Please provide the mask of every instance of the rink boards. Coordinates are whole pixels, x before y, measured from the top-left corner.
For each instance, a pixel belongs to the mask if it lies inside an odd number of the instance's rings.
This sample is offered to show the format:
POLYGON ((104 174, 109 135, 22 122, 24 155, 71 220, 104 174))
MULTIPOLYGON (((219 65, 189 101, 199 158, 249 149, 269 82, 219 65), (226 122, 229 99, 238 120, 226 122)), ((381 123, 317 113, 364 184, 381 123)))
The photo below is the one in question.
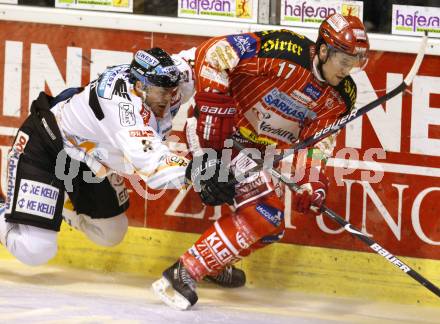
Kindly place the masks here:
MULTIPOLYGON (((401 95, 352 124, 339 136, 337 156, 329 162, 328 174, 333 182, 327 204, 395 255, 404 256, 416 270, 439 285, 440 279, 433 269, 440 261, 440 206, 437 202, 440 198, 440 77, 439 43, 431 43, 427 56, 410 92, 401 95), (376 148, 386 151, 385 159, 381 154, 376 148)), ((79 86, 95 78, 107 66, 129 62, 136 49, 159 46, 170 52, 176 52, 200 44, 207 36, 249 30, 248 25, 227 24, 223 27, 213 22, 201 27, 199 22, 180 21, 180 29, 166 17, 160 25, 156 18, 136 17, 140 26, 137 31, 123 24, 127 15, 110 16, 100 29, 92 21, 91 13, 82 13, 80 23, 73 14, 63 20, 68 24, 94 27, 60 26, 52 15, 46 19, 49 24, 0 21, 0 74, 3 78, 0 94, 2 105, 0 120, 1 187, 6 188, 5 168, 7 151, 17 129, 29 112, 30 101, 43 89, 55 95, 67 87, 79 86), (119 30, 111 29, 112 21, 119 30), (204 36, 193 36, 197 31, 204 36)), ((367 247, 322 217, 311 218, 290 211, 291 195, 287 192, 285 218, 287 231, 282 243, 259 252, 242 263, 249 275, 249 285, 275 287, 392 300, 410 303, 433 304, 433 295, 383 259, 368 251, 367 247)), ((150 196, 161 197, 146 201, 135 192, 131 191, 131 206, 128 212, 131 228, 122 246, 112 249, 100 249, 89 244, 77 233, 64 230, 60 236, 60 252, 55 262, 77 266, 138 273, 155 277, 178 256, 217 218, 231 212, 226 208, 204 208, 195 194, 169 190, 164 192, 149 192, 150 196)), ((358 86, 358 104, 366 104, 400 82, 408 71, 416 55, 409 53, 399 53, 399 45, 392 47, 388 44, 402 44, 402 52, 412 52, 404 44, 410 44, 417 51, 417 39, 391 37, 384 41, 383 35, 372 35, 373 52, 367 70, 354 76, 358 86)), ((187 105, 176 118, 172 133, 181 139, 187 105)), ((185 147, 181 140, 173 148, 181 150, 185 147)), ((20 17, 37 20, 29 14, 20 17)), ((308 36, 313 38, 313 31, 307 30, 308 36)))

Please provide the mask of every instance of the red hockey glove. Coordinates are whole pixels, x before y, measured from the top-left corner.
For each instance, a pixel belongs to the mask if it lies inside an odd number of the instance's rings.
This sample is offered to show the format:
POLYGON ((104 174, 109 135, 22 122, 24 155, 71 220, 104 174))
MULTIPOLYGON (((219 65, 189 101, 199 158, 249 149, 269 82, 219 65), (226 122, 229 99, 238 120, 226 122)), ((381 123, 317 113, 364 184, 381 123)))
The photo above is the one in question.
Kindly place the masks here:
POLYGON ((197 126, 196 131, 202 148, 209 147, 220 151, 224 146, 224 141, 229 138, 230 138, 233 132, 234 121, 234 117, 237 111, 236 107, 235 100, 229 96, 221 94, 202 92, 198 92, 195 96, 196 107, 195 111, 195 115, 197 119, 197 126))
POLYGON ((297 211, 303 213, 311 213, 312 215, 316 215, 320 214, 320 208, 324 203, 326 198, 328 187, 328 180, 326 176, 321 172, 315 169, 309 167, 305 169, 305 174, 302 180, 297 183, 300 187, 300 192, 294 192, 293 201, 293 208, 297 211), (319 172, 318 176, 316 180, 311 180, 310 174, 311 175, 312 171, 317 173, 319 172))

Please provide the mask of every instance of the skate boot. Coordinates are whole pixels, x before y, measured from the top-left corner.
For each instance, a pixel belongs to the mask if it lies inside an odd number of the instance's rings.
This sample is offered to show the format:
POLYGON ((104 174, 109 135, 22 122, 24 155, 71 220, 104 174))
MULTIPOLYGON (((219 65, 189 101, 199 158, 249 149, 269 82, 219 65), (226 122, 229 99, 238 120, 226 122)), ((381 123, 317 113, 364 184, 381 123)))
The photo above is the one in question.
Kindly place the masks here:
POLYGON ((246 282, 246 277, 245 272, 239 269, 232 265, 229 265, 224 268, 222 272, 214 276, 205 276, 203 280, 207 282, 210 282, 226 288, 236 288, 244 286, 246 282))
POLYGON ((171 307, 181 310, 186 310, 195 304, 198 299, 196 292, 196 281, 192 278, 184 267, 182 262, 178 261, 163 272, 163 277, 152 284, 153 291, 162 301, 171 307))

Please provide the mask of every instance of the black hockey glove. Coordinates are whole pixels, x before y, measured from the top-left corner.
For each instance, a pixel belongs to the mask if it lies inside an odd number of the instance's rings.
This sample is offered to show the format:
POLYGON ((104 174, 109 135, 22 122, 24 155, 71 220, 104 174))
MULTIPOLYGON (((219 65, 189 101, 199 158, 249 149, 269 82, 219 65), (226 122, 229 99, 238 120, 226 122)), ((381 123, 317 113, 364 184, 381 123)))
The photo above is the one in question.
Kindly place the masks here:
POLYGON ((217 206, 226 203, 232 206, 235 193, 235 183, 231 184, 229 182, 234 177, 225 167, 220 159, 214 158, 209 158, 207 154, 202 155, 204 156, 197 157, 193 160, 191 160, 186 170, 186 178, 192 182, 195 191, 199 193, 201 199, 204 204, 212 206, 217 206))

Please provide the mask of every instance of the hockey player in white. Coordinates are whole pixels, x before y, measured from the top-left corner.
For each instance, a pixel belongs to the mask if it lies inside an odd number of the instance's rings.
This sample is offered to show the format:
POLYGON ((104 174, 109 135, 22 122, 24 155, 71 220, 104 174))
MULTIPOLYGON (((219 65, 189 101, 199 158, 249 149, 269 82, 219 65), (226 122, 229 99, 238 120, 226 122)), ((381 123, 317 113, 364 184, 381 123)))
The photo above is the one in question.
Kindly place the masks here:
POLYGON ((158 47, 148 50, 138 50, 131 64, 109 67, 101 76, 83 88, 69 88, 54 98, 43 93, 33 102, 30 115, 20 128, 8 156, 6 200, 0 210, 0 242, 20 261, 29 265, 43 265, 57 254, 57 236, 63 217, 73 226, 82 231, 95 243, 105 246, 114 246, 123 239, 128 227, 128 222, 125 212, 128 207, 128 194, 121 176, 137 174, 152 188, 179 188, 184 186, 186 159, 174 154, 162 142, 171 128, 172 119, 182 103, 190 98, 193 93, 192 70, 184 58, 187 53, 171 57, 158 47), (69 198, 65 204, 65 191, 69 198))

